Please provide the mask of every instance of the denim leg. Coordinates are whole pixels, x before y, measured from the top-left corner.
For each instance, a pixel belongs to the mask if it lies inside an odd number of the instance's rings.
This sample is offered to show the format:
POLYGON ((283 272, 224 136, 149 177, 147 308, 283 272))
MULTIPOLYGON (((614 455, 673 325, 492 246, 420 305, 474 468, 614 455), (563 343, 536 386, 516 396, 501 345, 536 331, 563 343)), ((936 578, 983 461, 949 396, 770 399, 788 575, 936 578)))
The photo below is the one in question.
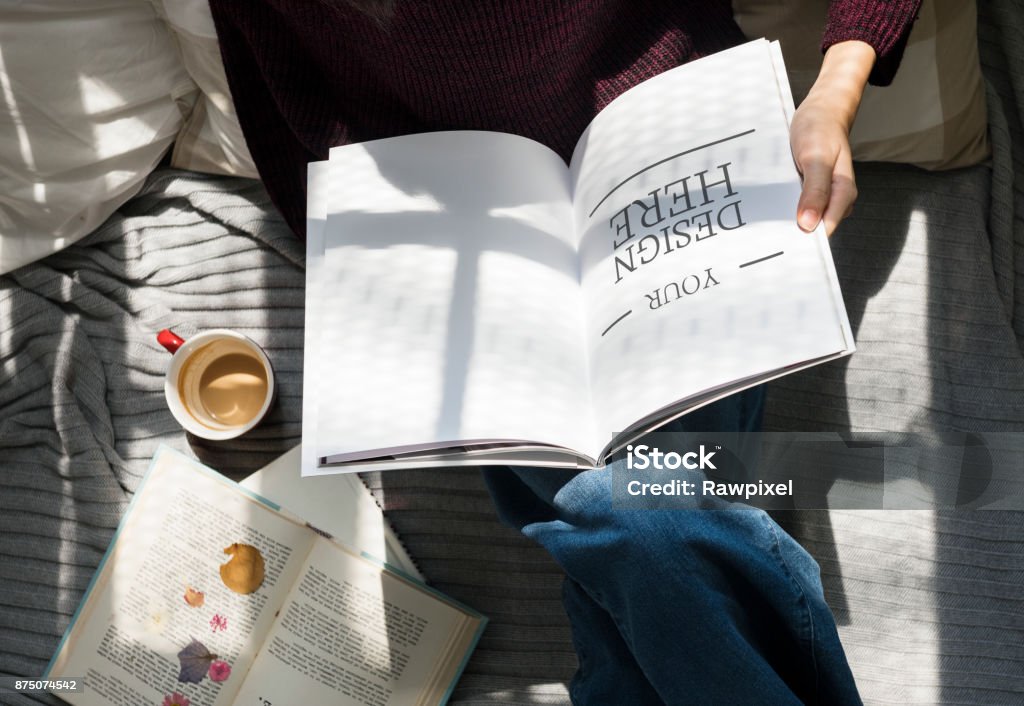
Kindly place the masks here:
POLYGON ((663 702, 638 665, 610 615, 573 579, 566 577, 563 583, 563 603, 570 620, 579 666, 570 685, 570 694, 575 704, 590 704, 662 706, 663 702))
MULTIPOLYGON (((611 469, 577 472, 519 468, 484 471, 500 517, 546 548, 567 573, 566 606, 581 655, 580 670, 573 682, 573 699, 576 704, 837 704, 860 703, 840 644, 831 613, 824 601, 816 562, 763 512, 709 498, 690 510, 613 510, 611 506, 611 469)), ((682 428, 692 431, 748 430, 757 425, 761 402, 760 391, 747 392, 684 417, 682 428)))

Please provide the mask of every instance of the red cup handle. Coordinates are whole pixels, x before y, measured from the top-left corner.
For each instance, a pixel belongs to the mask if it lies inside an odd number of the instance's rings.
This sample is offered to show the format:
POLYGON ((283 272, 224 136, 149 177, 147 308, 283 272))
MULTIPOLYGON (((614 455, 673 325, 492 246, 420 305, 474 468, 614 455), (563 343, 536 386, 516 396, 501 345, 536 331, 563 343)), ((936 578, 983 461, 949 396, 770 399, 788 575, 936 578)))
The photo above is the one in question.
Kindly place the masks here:
POLYGON ((186 341, 169 329, 162 329, 157 335, 157 341, 169 352, 174 354, 186 341))

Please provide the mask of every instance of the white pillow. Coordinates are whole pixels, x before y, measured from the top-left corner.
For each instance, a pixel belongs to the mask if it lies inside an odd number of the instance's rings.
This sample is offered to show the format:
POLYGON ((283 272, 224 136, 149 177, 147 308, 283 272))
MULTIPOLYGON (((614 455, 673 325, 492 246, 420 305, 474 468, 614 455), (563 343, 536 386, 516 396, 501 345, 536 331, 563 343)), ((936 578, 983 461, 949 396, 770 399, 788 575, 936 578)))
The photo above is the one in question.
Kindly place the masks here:
POLYGON ((6 272, 65 247, 94 229, 138 190, 174 140, 195 97, 195 87, 183 67, 172 37, 147 0, 33 0, 4 5, 0 36, 0 273, 6 272))
POLYGON ((179 135, 171 157, 171 166, 202 172, 258 178, 258 173, 249 152, 236 115, 225 72, 215 29, 207 0, 153 0, 157 10, 169 25, 178 41, 186 69, 202 92, 179 135))

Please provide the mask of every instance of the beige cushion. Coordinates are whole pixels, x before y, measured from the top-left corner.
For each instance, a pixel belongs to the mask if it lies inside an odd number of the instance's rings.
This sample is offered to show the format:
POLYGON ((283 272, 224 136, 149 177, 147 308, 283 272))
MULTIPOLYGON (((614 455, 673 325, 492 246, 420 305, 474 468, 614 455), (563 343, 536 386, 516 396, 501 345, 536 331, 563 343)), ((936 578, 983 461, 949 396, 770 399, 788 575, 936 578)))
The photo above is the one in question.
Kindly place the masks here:
POLYGON ((5 5, 0 31, 0 274, 65 247, 95 228, 136 192, 172 143, 183 122, 181 109, 189 109, 196 89, 181 65, 172 37, 146 0, 36 0, 5 5))
POLYGON ((199 88, 201 93, 193 111, 188 117, 179 135, 171 157, 172 166, 208 173, 234 175, 256 178, 258 175, 236 116, 228 85, 212 18, 207 0, 153 0, 155 7, 168 24, 178 41, 186 69, 199 88))
MULTIPOLYGON (((924 0, 900 66, 891 87, 867 87, 850 139, 855 160, 911 163, 929 169, 948 169, 980 163, 989 157, 984 86, 978 57, 975 2, 971 0, 924 0)), ((732 0, 736 19, 747 36, 780 40, 796 102, 802 100, 813 83, 821 63, 820 43, 827 12, 828 0, 732 0)))

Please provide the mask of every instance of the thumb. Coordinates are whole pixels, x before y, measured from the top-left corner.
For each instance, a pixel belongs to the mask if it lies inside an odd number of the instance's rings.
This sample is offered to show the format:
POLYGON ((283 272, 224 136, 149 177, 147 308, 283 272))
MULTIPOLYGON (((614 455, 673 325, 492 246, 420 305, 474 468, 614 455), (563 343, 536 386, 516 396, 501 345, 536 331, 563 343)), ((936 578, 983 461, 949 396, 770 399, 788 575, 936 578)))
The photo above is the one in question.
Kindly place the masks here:
POLYGON ((823 158, 819 157, 814 157, 805 160, 800 166, 803 176, 803 185, 797 208, 797 223, 804 231, 811 232, 821 220, 830 201, 833 165, 823 158))

